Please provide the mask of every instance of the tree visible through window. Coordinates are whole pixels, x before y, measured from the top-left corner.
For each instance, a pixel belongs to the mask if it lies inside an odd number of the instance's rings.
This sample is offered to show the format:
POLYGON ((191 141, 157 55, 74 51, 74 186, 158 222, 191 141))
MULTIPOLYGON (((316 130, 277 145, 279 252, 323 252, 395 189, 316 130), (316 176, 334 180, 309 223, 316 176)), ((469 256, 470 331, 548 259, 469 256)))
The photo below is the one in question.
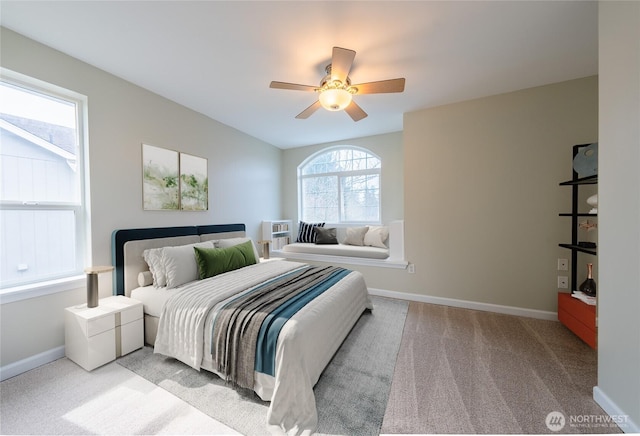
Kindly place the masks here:
POLYGON ((82 99, 71 93, 61 93, 59 89, 27 79, 26 83, 13 81, 13 75, 4 74, 0 84, 0 183, 0 237, 1 255, 0 287, 4 288, 78 275, 83 271, 85 217, 83 196, 82 131, 79 119, 83 109, 82 99))
POLYGON ((324 150, 313 155, 298 167, 299 194, 299 209, 301 220, 307 222, 356 223, 380 223, 380 193, 381 159, 365 149, 351 146, 343 146, 324 150))

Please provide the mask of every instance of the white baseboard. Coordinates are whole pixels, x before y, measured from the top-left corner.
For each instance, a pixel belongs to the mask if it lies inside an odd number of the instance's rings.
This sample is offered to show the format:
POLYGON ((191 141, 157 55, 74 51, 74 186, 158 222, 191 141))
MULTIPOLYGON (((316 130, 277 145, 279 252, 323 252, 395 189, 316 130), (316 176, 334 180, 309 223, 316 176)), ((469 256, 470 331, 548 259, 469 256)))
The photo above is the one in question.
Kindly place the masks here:
POLYGON ((63 345, 13 363, 0 367, 0 381, 2 381, 43 365, 59 359, 65 356, 65 346, 63 345))
POLYGON ((632 421, 626 413, 622 410, 597 386, 593 388, 593 397, 595 402, 613 419, 624 433, 631 434, 640 433, 640 425, 632 421))
POLYGON ((507 306, 485 303, 439 297, 429 296, 370 288, 368 292, 372 295, 412 301, 470 309, 534 318, 548 320, 557 321, 557 313, 553 312, 507 306))

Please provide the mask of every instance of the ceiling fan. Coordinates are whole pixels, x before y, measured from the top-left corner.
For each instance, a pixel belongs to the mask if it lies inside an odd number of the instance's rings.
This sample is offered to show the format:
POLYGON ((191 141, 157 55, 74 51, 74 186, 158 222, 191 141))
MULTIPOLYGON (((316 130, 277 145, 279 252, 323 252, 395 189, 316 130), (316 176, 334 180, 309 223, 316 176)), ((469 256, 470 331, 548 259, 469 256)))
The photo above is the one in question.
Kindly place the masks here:
POLYGON ((368 116, 366 112, 352 100, 352 95, 367 94, 404 92, 405 78, 400 78, 352 85, 348 75, 352 65, 356 52, 345 48, 333 47, 331 63, 325 69, 327 74, 321 81, 319 86, 302 85, 284 82, 272 81, 269 88, 292 90, 318 92, 318 100, 300 113, 294 118, 301 119, 306 119, 321 107, 331 111, 345 110, 354 121, 358 121, 368 116))

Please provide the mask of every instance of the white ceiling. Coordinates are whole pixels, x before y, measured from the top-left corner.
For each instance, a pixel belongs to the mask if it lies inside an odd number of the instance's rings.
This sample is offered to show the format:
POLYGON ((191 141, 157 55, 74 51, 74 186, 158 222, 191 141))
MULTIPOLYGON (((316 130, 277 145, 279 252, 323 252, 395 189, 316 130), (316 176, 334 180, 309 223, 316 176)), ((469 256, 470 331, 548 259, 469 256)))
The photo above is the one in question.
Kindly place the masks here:
POLYGON ((278 147, 289 148, 402 130, 403 113, 450 103, 597 74, 597 1, 358 1, 352 2, 294 1, 1 1, 1 25, 70 55, 278 147), (405 76, 406 84, 404 93, 355 96, 355 100, 370 116, 356 123, 345 113, 320 110, 305 121, 293 118, 315 100, 315 93, 269 89, 270 80, 317 86, 330 59, 333 45, 357 51, 350 77, 355 84, 405 76))

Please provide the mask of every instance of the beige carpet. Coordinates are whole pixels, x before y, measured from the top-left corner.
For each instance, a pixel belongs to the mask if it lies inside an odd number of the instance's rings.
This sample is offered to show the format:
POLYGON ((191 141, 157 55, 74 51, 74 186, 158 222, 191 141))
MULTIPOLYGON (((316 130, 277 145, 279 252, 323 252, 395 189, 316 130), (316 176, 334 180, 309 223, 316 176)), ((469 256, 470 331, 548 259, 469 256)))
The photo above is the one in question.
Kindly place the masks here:
POLYGON ((592 389, 597 383, 597 353, 557 322, 411 302, 408 312, 386 412, 381 433, 531 434, 552 433, 545 421, 550 412, 562 412, 565 424, 560 433, 606 433, 621 432, 617 426, 602 426, 600 419, 607 416, 592 398, 592 389))
POLYGON ((0 434, 37 435, 149 435, 153 434, 176 435, 229 435, 238 433, 161 388, 113 362, 88 372, 67 358, 63 358, 3 381, 0 385, 0 434))

